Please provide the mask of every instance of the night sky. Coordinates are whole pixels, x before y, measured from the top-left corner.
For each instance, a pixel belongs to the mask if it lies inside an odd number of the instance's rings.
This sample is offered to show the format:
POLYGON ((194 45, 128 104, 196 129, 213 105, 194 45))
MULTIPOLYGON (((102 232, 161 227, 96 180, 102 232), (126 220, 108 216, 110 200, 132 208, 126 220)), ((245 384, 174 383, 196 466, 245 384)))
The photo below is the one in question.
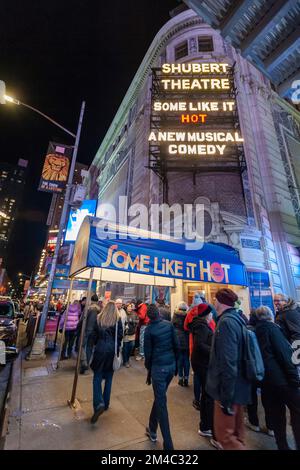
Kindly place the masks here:
MULTIPOLYGON (((75 133, 82 99, 86 99, 86 109, 78 157, 79 162, 90 164, 148 48, 159 29, 170 18, 169 11, 178 5, 177 0, 116 0, 111 2, 90 0, 53 0, 49 1, 33 0, 1 0, 0 57, 0 78, 6 82, 7 93, 41 110, 75 133)), ((20 106, 7 104, 0 106, 0 135, 1 161, 16 163, 20 157, 29 160, 29 170, 23 199, 9 249, 8 274, 12 277, 19 271, 29 273, 36 268, 46 235, 46 221, 52 194, 37 191, 44 156, 50 140, 72 145, 72 139, 38 115, 20 106)))

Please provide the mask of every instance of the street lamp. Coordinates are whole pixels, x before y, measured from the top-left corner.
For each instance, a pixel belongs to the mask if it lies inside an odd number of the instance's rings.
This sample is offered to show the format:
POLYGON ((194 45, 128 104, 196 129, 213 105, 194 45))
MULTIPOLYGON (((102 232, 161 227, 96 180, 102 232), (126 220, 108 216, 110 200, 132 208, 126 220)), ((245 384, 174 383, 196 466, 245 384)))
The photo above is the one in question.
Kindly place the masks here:
POLYGON ((85 101, 82 102, 76 135, 48 116, 37 109, 14 98, 7 95, 6 92, 5 83, 0 80, 0 103, 5 104, 6 102, 18 105, 21 105, 37 113, 55 125, 75 139, 74 147, 67 185, 66 188, 64 202, 60 222, 56 245, 50 271, 46 296, 40 321, 38 333, 43 336, 45 327, 54 279, 59 251, 61 244, 66 223, 68 208, 69 208, 71 192, 79 143, 85 106, 85 101))

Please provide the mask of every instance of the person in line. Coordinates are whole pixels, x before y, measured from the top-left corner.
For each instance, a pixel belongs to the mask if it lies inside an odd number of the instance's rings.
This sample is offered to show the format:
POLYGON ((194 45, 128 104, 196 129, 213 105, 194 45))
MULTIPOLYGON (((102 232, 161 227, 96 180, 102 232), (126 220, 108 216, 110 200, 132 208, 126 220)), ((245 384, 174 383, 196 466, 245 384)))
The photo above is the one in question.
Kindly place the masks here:
MULTIPOLYGON (((91 304, 88 308, 87 313, 85 329, 82 344, 82 348, 80 366, 80 374, 84 374, 89 368, 90 363, 93 351, 94 344, 93 339, 93 333, 95 326, 97 323, 97 317, 101 311, 98 302, 98 297, 95 293, 91 298, 91 304)), ((81 322, 80 331, 81 332, 84 314, 82 312, 79 325, 81 322)))
POLYGON ((189 334, 184 328, 184 324, 188 309, 188 305, 183 301, 178 304, 173 316, 172 321, 174 327, 177 335, 178 343, 179 347, 178 356, 178 376, 179 378, 178 385, 186 387, 188 386, 190 366, 189 349, 189 334))
MULTIPOLYGON (((193 349, 193 342, 194 340, 193 335, 190 329, 190 326, 194 318, 200 314, 207 309, 208 305, 207 303, 203 303, 201 298, 201 303, 196 304, 188 313, 184 325, 185 330, 190 332, 189 341, 189 345, 190 357, 192 357, 193 349)), ((193 406, 197 411, 201 411, 201 405, 200 401, 201 391, 201 375, 193 369, 194 375, 193 374, 194 395, 193 406)), ((214 321, 212 327, 212 320, 210 320, 209 326, 213 333, 215 324, 214 321)))
POLYGON ((68 308, 61 317, 59 327, 60 331, 62 333, 65 319, 65 315, 67 315, 65 331, 65 335, 64 342, 62 350, 61 359, 63 360, 67 359, 71 357, 74 343, 76 335, 77 326, 79 321, 80 313, 80 304, 78 300, 74 300, 73 304, 70 304, 68 308))
POLYGON ((272 311, 267 306, 262 306, 256 310, 257 319, 256 332, 257 339, 260 347, 265 369, 265 374, 262 384, 262 396, 267 414, 271 417, 272 425, 274 431, 276 443, 279 450, 290 450, 287 440, 286 431, 286 407, 290 408, 291 424, 296 444, 297 450, 300 450, 300 382, 297 367, 292 361, 293 349, 281 329, 275 324, 272 311))
POLYGON ((150 320, 149 319, 147 313, 147 306, 142 300, 138 299, 136 303, 136 312, 138 316, 139 320, 139 353, 136 357, 136 360, 144 360, 144 340, 145 330, 150 320))
MULTIPOLYGON (((255 432, 264 432, 270 436, 274 438, 274 432, 272 429, 272 425, 271 420, 266 411, 263 395, 262 397, 261 395, 262 403, 265 413, 265 428, 261 428, 260 426, 258 412, 258 398, 257 394, 258 392, 258 388, 261 388, 261 382, 257 382, 252 384, 251 393, 251 397, 252 404, 247 405, 247 409, 248 419, 247 424, 248 428, 255 432)), ((250 314, 248 324, 248 328, 255 332, 257 322, 256 309, 252 308, 250 314)))
POLYGON ((139 319, 135 311, 135 304, 129 303, 126 308, 126 312, 127 316, 125 323, 125 327, 123 343, 123 363, 125 367, 130 368, 130 357, 133 352, 135 345, 135 340, 137 327, 139 319))
POLYGON ((100 415, 109 408, 112 384, 114 371, 113 364, 115 353, 115 341, 117 333, 117 354, 119 354, 123 335, 122 323, 115 302, 109 301, 97 317, 97 321, 93 331, 93 342, 95 346, 93 358, 91 364, 91 368, 94 372, 93 383, 93 403, 94 413, 91 419, 92 424, 96 423, 100 415), (104 380, 104 388, 101 387, 104 380))
POLYGON ((174 450, 170 429, 167 406, 167 390, 170 383, 177 371, 178 342, 174 327, 172 323, 161 319, 158 308, 154 303, 148 306, 148 316, 150 323, 146 328, 144 340, 145 354, 145 366, 148 371, 147 384, 152 384, 154 395, 154 401, 149 420, 149 427, 146 428, 146 434, 152 442, 157 442, 157 429, 159 424, 163 438, 163 446, 164 450, 174 450))
POLYGON ((80 319, 77 327, 76 336, 75 350, 78 354, 79 349, 79 345, 81 332, 82 323, 84 311, 87 299, 84 295, 80 301, 81 312, 80 315, 80 319))
POLYGON ((116 299, 115 303, 119 313, 119 316, 122 322, 123 331, 125 331, 125 324, 127 317, 125 309, 123 307, 123 301, 121 298, 117 298, 119 299, 116 299))
POLYGON ((194 317, 193 321, 189 324, 189 328, 193 335, 193 349, 191 359, 192 367, 195 375, 199 375, 199 379, 201 386, 200 415, 199 431, 197 432, 202 436, 212 438, 213 436, 213 417, 214 401, 208 394, 205 389, 207 380, 207 375, 213 336, 213 331, 209 325, 212 318, 212 314, 211 307, 205 303, 198 306, 199 311, 198 315, 194 317))
POLYGON ((163 320, 171 321, 171 312, 169 307, 165 304, 165 300, 163 299, 156 298, 156 305, 158 308, 160 315, 163 320))
POLYGON ((213 340, 207 377, 206 392, 215 400, 214 405, 214 434, 215 438, 221 445, 224 450, 246 450, 245 439, 245 431, 243 407, 251 402, 251 382, 244 378, 243 373, 243 337, 242 324, 245 324, 243 320, 234 307, 238 297, 231 289, 223 288, 216 293, 216 300, 215 305, 218 315, 217 325, 213 340))
POLYGON ((291 345, 295 341, 300 340, 300 306, 295 301, 284 294, 275 294, 274 298, 274 302, 276 311, 275 321, 280 327, 285 336, 291 345))

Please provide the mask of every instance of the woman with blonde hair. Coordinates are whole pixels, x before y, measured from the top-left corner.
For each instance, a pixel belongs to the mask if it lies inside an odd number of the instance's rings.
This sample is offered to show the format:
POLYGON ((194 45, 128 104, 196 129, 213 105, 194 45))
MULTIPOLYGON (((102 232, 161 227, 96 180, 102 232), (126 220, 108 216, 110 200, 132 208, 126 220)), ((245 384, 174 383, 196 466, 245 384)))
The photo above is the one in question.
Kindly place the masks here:
POLYGON ((95 345, 94 355, 91 364, 91 368, 94 372, 93 385, 93 401, 94 413, 91 419, 91 423, 96 423, 100 415, 109 408, 110 397, 114 370, 113 369, 113 364, 115 353, 115 342, 117 334, 117 354, 119 354, 123 333, 122 323, 115 302, 109 301, 105 306, 97 318, 97 323, 94 328, 93 335, 93 341, 95 345), (104 389, 102 389, 102 383, 104 380, 104 389))

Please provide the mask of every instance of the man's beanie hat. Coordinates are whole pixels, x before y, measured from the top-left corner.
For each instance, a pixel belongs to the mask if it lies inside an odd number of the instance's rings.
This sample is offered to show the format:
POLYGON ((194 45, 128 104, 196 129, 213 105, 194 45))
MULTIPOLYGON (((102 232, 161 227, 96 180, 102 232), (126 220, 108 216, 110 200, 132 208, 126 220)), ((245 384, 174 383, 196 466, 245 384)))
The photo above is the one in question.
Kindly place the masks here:
POLYGON ((225 305, 227 305, 231 307, 234 307, 235 303, 238 299, 238 297, 235 293, 235 292, 230 289, 226 288, 222 288, 224 289, 220 289, 216 294, 216 299, 221 303, 225 305))

